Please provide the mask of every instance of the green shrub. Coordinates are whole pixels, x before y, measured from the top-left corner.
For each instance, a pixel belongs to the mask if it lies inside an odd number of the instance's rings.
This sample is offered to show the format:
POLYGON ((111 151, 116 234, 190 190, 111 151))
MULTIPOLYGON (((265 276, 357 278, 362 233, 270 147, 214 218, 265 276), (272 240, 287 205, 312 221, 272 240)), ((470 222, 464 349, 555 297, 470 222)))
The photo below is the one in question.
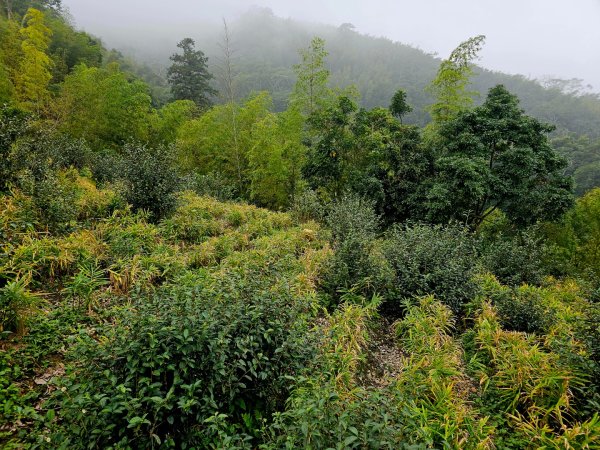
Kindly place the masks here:
POLYGON ((66 179, 55 173, 50 173, 43 179, 36 183, 33 187, 32 197, 41 217, 41 221, 51 232, 58 233, 67 231, 74 226, 78 213, 77 203, 78 191, 72 174, 66 179))
POLYGON ((287 377, 298 372, 311 357, 313 347, 304 314, 307 305, 301 300, 292 298, 285 290, 275 291, 259 280, 231 274, 205 283, 191 290, 183 286, 165 291, 152 298, 142 298, 114 324, 100 330, 105 336, 101 343, 84 335, 72 356, 77 365, 63 382, 64 390, 57 390, 48 408, 60 408, 61 425, 52 436, 52 444, 78 448, 117 446, 135 448, 161 447, 206 448, 215 438, 209 421, 217 414, 226 414, 229 424, 252 431, 262 419, 282 408, 289 388, 287 377))
POLYGON ((286 412, 277 416, 271 431, 270 442, 263 447, 270 449, 299 449, 401 449, 426 450, 425 444, 418 445, 410 437, 406 426, 411 420, 408 411, 404 410, 404 399, 391 389, 379 390, 355 389, 351 396, 340 395, 332 384, 312 387, 309 383, 303 389, 302 395, 295 398, 286 412))
POLYGON ((394 227, 388 231, 382 244, 382 252, 393 271, 393 279, 386 295, 388 306, 396 309, 401 308, 401 299, 433 295, 440 301, 451 308, 454 313, 461 314, 465 303, 472 299, 477 291, 477 285, 472 281, 478 265, 476 248, 473 238, 466 229, 456 226, 405 225, 394 227))
POLYGON ((41 298, 27 289, 29 283, 27 279, 22 277, 9 282, 0 289, 0 339, 7 332, 12 332, 21 333, 24 331, 26 314, 41 303, 41 298))
POLYGON ((379 291, 383 290, 390 275, 387 263, 375 246, 375 241, 379 224, 379 219, 374 211, 372 203, 355 196, 348 196, 331 205, 326 221, 332 234, 332 246, 335 253, 328 263, 322 287, 335 299, 339 298, 341 293, 354 287, 359 287, 359 293, 368 297, 379 291))
POLYGON ((325 207, 314 190, 307 189, 294 197, 294 201, 291 208, 292 215, 300 222, 306 222, 311 220, 318 221, 322 221, 325 216, 325 207))
POLYGON ((209 196, 221 201, 227 201, 235 198, 235 188, 224 176, 217 172, 212 172, 207 174, 200 174, 194 173, 189 175, 184 178, 184 185, 185 189, 194 191, 197 194, 201 196, 209 196))
POLYGON ((544 298, 547 294, 543 289, 526 285, 517 288, 501 285, 494 276, 485 276, 478 278, 482 298, 489 300, 495 306, 498 317, 503 329, 514 331, 545 334, 555 322, 555 314, 544 298))
POLYGON ((52 129, 39 127, 30 131, 28 135, 19 140, 14 146, 11 155, 12 170, 17 174, 21 172, 28 172, 38 181, 44 178, 50 172, 63 169, 74 168, 80 170, 91 165, 93 156, 92 151, 83 139, 75 139, 65 134, 59 133, 52 129))
POLYGON ((482 239, 481 246, 482 264, 486 270, 494 274, 502 283, 517 286, 524 283, 537 285, 541 284, 546 273, 544 262, 547 252, 546 247, 542 239, 537 235, 536 230, 530 229, 513 236, 509 235, 505 236, 501 234, 491 239, 482 239))
POLYGON ((330 229, 332 234, 332 239, 334 242, 341 242, 352 237, 358 237, 362 240, 366 241, 373 240, 376 236, 379 226, 379 219, 374 210, 374 204, 355 195, 346 195, 338 201, 331 204, 326 218, 326 222, 330 229))
POLYGON ((96 180, 100 183, 113 183, 121 178, 124 164, 124 156, 111 149, 105 149, 93 153, 91 160, 91 169, 95 180, 96 180))
POLYGON ((14 178, 14 171, 12 165, 12 154, 13 146, 19 137, 25 133, 29 125, 29 114, 24 111, 3 104, 0 108, 0 192, 8 190, 8 186, 14 178))
POLYGON ((171 147, 160 147, 152 149, 139 144, 126 144, 124 152, 124 159, 120 178, 126 183, 125 197, 135 210, 147 210, 150 214, 150 220, 156 222, 170 214, 176 208, 176 198, 175 194, 180 185, 179 178, 174 169, 174 153, 171 147))
POLYGON ((108 284, 103 271, 98 268, 97 263, 79 264, 76 274, 68 281, 63 291, 66 296, 79 306, 83 306, 89 310, 91 308, 93 294, 102 287, 108 284))

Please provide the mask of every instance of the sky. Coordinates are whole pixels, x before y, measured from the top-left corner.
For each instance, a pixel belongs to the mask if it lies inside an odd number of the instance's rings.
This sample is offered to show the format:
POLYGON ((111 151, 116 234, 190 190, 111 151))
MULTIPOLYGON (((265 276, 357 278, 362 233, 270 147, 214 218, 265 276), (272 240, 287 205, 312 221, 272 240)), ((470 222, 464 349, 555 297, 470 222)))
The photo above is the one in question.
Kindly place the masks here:
POLYGON ((343 23, 352 23, 358 32, 385 37, 446 57, 458 43, 472 36, 484 34, 487 38, 478 64, 489 69, 541 79, 546 78, 583 79, 585 84, 592 84, 594 92, 600 92, 600 0, 361 0, 94 0, 63 0, 78 26, 102 38, 111 46, 122 44, 124 36, 135 35, 135 43, 172 30, 192 30, 209 22, 220 22, 223 17, 231 21, 253 6, 268 7, 278 16, 338 26, 343 23))

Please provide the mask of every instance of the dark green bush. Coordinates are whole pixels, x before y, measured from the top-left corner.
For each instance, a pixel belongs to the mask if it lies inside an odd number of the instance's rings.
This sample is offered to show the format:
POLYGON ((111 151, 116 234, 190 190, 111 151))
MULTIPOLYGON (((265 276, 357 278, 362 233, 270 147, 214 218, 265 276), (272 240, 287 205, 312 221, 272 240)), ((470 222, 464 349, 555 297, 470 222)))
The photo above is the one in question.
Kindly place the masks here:
POLYGON ((477 287, 472 278, 476 271, 478 262, 475 242, 469 232, 464 228, 457 226, 404 225, 395 227, 389 230, 382 244, 382 251, 393 272, 393 280, 386 296, 388 307, 400 308, 402 299, 423 296, 432 294, 459 315, 462 311, 463 305, 474 297, 477 291, 477 287))
POLYGON ((503 329, 531 333, 543 333, 547 332, 554 319, 553 314, 543 303, 542 295, 538 290, 526 287, 517 290, 509 289, 503 289, 493 293, 488 293, 490 299, 497 309, 501 324, 503 329))
POLYGON ((92 152, 83 139, 75 139, 63 134, 58 133, 51 129, 43 128, 28 131, 29 133, 13 145, 10 161, 13 178, 18 181, 21 174, 31 177, 37 182, 47 178, 49 174, 57 170, 71 168, 82 169, 92 164, 92 152))
POLYGON ((381 254, 377 252, 375 239, 377 235, 379 220, 373 209, 373 204, 356 196, 346 196, 339 201, 331 205, 326 220, 332 234, 332 244, 335 254, 328 262, 322 286, 327 293, 337 300, 341 293, 351 288, 358 288, 358 293, 369 297, 373 294, 382 290, 390 278, 389 268, 381 254))
POLYGON ((185 177, 183 181, 183 187, 186 189, 191 190, 202 196, 209 196, 217 199, 221 201, 227 201, 235 198, 235 187, 222 175, 216 172, 205 174, 191 174, 185 177))
POLYGON ((356 389, 350 398, 341 397, 332 385, 325 385, 320 387, 309 389, 304 397, 297 399, 285 413, 278 415, 272 428, 273 436, 265 447, 269 449, 273 448, 356 449, 405 449, 424 450, 427 446, 414 443, 410 444, 413 439, 412 430, 407 425, 411 420, 409 410, 404 408, 405 403, 396 392, 392 394, 393 389, 377 390, 356 389))
POLYGON ((500 234, 492 238, 483 238, 480 243, 482 263, 485 269, 496 276, 501 283, 511 285, 519 285, 524 283, 537 285, 541 284, 546 273, 544 263, 546 252, 544 242, 536 234, 535 230, 529 229, 512 236, 500 234))
POLYGON ((9 184, 13 178, 12 159, 11 154, 15 141, 24 133, 28 126, 29 115, 24 111, 4 105, 0 107, 0 192, 7 190, 9 184))
POLYGON ((173 211, 176 205, 176 198, 175 194, 180 185, 178 176, 174 168, 174 153, 171 147, 164 146, 153 149, 142 144, 126 144, 121 176, 126 185, 125 195, 128 202, 137 210, 149 210, 151 220, 155 222, 168 215, 173 211))
POLYGON ((379 219, 374 210, 374 203, 355 195, 346 195, 338 201, 331 204, 326 218, 326 222, 332 233, 332 238, 333 242, 342 242, 350 238, 358 237, 362 240, 366 241, 373 240, 376 236, 379 226, 379 219))
POLYGON ((78 193, 74 183, 62 183, 55 173, 49 172, 47 176, 33 185, 33 189, 32 196, 36 207, 40 214, 42 223, 46 225, 51 232, 62 232, 67 231, 77 218, 78 210, 76 203, 78 193))
POLYGON ((106 149, 104 150, 98 151, 93 154, 91 160, 91 167, 94 179, 101 183, 112 183, 118 180, 121 176, 124 164, 124 156, 111 149, 106 149))
POLYGON ((277 292, 256 278, 242 274, 205 282, 192 289, 184 287, 166 290, 152 298, 142 298, 114 324, 97 331, 105 335, 101 343, 84 334, 72 355, 76 364, 47 406, 60 409, 60 425, 52 436, 52 444, 71 448, 112 447, 129 448, 205 448, 220 439, 215 430, 215 417, 223 419, 217 430, 239 433, 258 429, 262 419, 283 408, 289 387, 287 376, 295 375, 312 356, 314 347, 305 317, 306 304, 284 290, 277 292))
POLYGON ((321 221, 325 218, 325 207, 315 191, 308 189, 303 191, 294 197, 293 203, 291 208, 291 212, 296 219, 301 222, 305 222, 310 220, 321 221))

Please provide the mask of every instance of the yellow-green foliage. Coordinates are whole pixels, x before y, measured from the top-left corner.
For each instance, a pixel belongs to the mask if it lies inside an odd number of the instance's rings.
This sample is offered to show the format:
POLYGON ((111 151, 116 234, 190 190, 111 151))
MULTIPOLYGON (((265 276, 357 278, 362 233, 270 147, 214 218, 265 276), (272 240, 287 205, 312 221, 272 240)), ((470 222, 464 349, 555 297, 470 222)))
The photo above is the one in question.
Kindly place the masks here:
MULTIPOLYGON (((573 326, 583 319, 585 310, 588 304, 580 287, 574 280, 570 279, 559 281, 549 278, 544 286, 540 287, 524 285, 517 288, 513 288, 503 285, 491 274, 477 276, 477 281, 480 288, 480 295, 471 302, 468 307, 472 316, 481 309, 486 301, 491 303, 495 306, 499 321, 502 325, 506 320, 511 319, 511 323, 518 319, 522 321, 539 320, 541 327, 538 334, 547 335, 547 339, 559 335, 567 335, 571 333, 573 326)), ((506 323, 502 327, 506 329, 506 323)))
POLYGON ((233 203, 223 203, 209 197, 200 197, 190 192, 180 194, 179 206, 171 218, 165 220, 161 225, 161 232, 167 239, 181 241, 188 244, 201 243, 214 236, 218 236, 226 233, 232 229, 237 228, 240 232, 247 233, 252 239, 262 235, 268 234, 273 230, 291 226, 292 220, 287 214, 270 212, 250 205, 233 203))
POLYGON ((47 52, 52 34, 51 30, 46 26, 44 14, 37 9, 29 8, 23 20, 24 25, 20 31, 22 38, 21 46, 23 55, 20 62, 19 73, 16 79, 16 91, 18 100, 23 108, 39 112, 44 108, 46 101, 51 97, 47 88, 52 77, 51 70, 53 63, 47 52))
POLYGON ((0 230, 1 246, 6 246, 14 244, 21 241, 25 235, 35 230, 38 219, 32 199, 18 191, 14 190, 10 196, 0 196, 0 230))
POLYGON ((27 315, 41 303, 42 297, 28 290, 29 280, 27 277, 20 277, 8 283, 0 289, 0 333, 7 331, 15 332, 21 335, 25 329, 25 322, 27 315))
POLYGON ((401 347, 408 355, 402 363, 403 370, 396 380, 396 388, 407 398, 412 399, 408 405, 417 423, 417 434, 428 445, 436 448, 479 449, 493 448, 492 436, 494 429, 487 424, 487 417, 483 417, 470 405, 469 396, 474 389, 473 383, 465 373, 464 368, 463 352, 459 343, 450 334, 454 326, 454 319, 450 309, 432 297, 424 297, 417 305, 409 306, 406 317, 396 325, 401 347))
MULTIPOLYGON (((524 333, 502 330, 496 311, 489 303, 484 302, 476 319, 475 327, 476 357, 480 363, 478 373, 484 395, 506 413, 516 428, 537 443, 550 446, 544 448, 596 448, 592 447, 579 446, 578 442, 598 442, 600 428, 596 419, 581 423, 572 420, 573 410, 572 400, 573 388, 582 382, 578 375, 561 363, 559 355, 544 347, 544 342, 524 333)), ((564 322, 557 324, 557 328, 565 326, 564 322)))
POLYGON ((78 213, 77 218, 81 221, 92 219, 99 219, 105 217, 110 213, 113 207, 124 207, 124 202, 116 192, 110 188, 98 189, 93 181, 87 177, 78 175, 74 177, 73 182, 77 189, 77 193, 76 204, 78 213))
POLYGON ((553 414, 560 418, 569 406, 569 385, 574 379, 574 375, 559 365, 557 356, 545 351, 533 336, 522 333, 502 330, 495 310, 489 303, 484 303, 475 325, 476 334, 475 338, 480 356, 485 359, 486 368, 480 374, 480 383, 485 391, 493 390, 506 412, 512 414, 521 413, 534 416, 540 413, 546 416, 553 414))
POLYGON ((356 386, 358 372, 366 360, 369 335, 370 322, 376 314, 376 308, 372 305, 363 306, 345 303, 338 308, 335 313, 325 319, 325 323, 322 328, 325 338, 322 350, 324 362, 324 368, 329 382, 333 382, 338 395, 345 396, 351 395, 356 386))
POLYGON ((144 214, 132 214, 127 211, 117 211, 109 218, 104 220, 96 227, 95 232, 109 247, 108 253, 112 260, 150 254, 157 245, 159 238, 158 230, 155 226, 146 222, 144 214))
POLYGON ((17 277, 30 276, 36 285, 44 282, 53 282, 56 278, 72 273, 75 269, 77 263, 91 260, 100 257, 103 251, 103 244, 97 240, 95 235, 89 231, 83 230, 74 233, 64 238, 59 238, 47 236, 39 236, 35 234, 28 234, 20 245, 16 247, 8 261, 2 269, 6 273, 12 274, 17 277))

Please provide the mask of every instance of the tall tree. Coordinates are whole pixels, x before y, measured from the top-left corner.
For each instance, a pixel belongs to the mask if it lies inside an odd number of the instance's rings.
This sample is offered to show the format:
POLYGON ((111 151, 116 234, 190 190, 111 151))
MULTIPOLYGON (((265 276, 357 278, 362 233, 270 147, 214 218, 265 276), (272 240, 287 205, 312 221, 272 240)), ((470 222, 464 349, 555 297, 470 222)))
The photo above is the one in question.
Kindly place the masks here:
POLYGON ((21 45, 23 54, 20 66, 20 72, 16 80, 16 94, 23 108, 39 112, 43 109, 50 95, 48 85, 52 77, 51 71, 52 61, 46 52, 49 46, 52 31, 45 25, 44 15, 40 10, 29 8, 23 20, 25 25, 20 31, 23 39, 21 45))
POLYGON ((461 113, 454 119, 443 124, 438 130, 443 146, 438 152, 426 199, 427 217, 430 221, 444 223, 455 219, 476 227, 496 209, 502 210, 513 223, 520 226, 528 225, 538 220, 552 220, 564 213, 572 204, 573 199, 571 178, 563 174, 567 161, 557 154, 548 143, 547 134, 554 128, 524 114, 520 108, 518 98, 507 91, 501 84, 491 89, 483 105, 461 113))
POLYGON ((434 95, 436 102, 428 108, 435 123, 442 123, 452 119, 459 113, 472 105, 474 92, 466 91, 473 71, 471 62, 476 58, 484 43, 485 36, 479 35, 462 42, 451 54, 449 58, 441 62, 436 76, 428 87, 428 91, 434 95))
POLYGON ((209 97, 217 94, 216 90, 211 87, 209 83, 213 76, 208 72, 207 65, 208 59, 201 50, 195 50, 195 41, 190 38, 186 38, 177 44, 178 48, 182 49, 183 54, 175 54, 170 57, 172 64, 167 71, 168 81, 171 86, 172 95, 175 100, 192 100, 201 108, 208 108, 212 103, 209 97))
POLYGON ((284 208, 292 202, 301 182, 301 169, 304 161, 306 149, 302 143, 304 120, 299 110, 292 108, 284 112, 277 114, 270 113, 262 120, 255 125, 253 131, 253 144, 249 151, 248 156, 250 180, 250 196, 252 200, 261 205, 276 209, 284 208))
POLYGON ((250 187, 248 155, 250 151, 255 145, 255 126, 268 116, 272 101, 268 93, 261 92, 249 97, 243 104, 229 103, 215 106, 196 119, 187 122, 182 125, 178 133, 179 164, 184 171, 202 174, 219 173, 225 177, 236 189, 237 195, 243 198, 250 199, 250 187), (232 113, 237 117, 237 128, 233 129, 231 125, 232 113), (232 112, 233 107, 236 111, 232 112))
POLYGON ((303 49, 299 52, 302 59, 301 63, 293 67, 296 74, 297 78, 291 97, 291 102, 292 106, 299 108, 304 115, 308 116, 317 110, 331 96, 331 92, 328 86, 329 72, 325 67, 325 59, 328 54, 325 48, 325 41, 318 37, 314 37, 310 45, 307 49, 303 49))
POLYGON ((229 113, 230 124, 232 131, 233 140, 232 153, 232 160, 235 166, 236 172, 236 181, 238 192, 242 192, 244 180, 243 174, 245 157, 243 150, 240 143, 240 137, 238 131, 239 126, 237 117, 238 109, 236 102, 235 79, 233 60, 234 51, 232 45, 232 40, 226 20, 223 17, 223 24, 224 30, 221 48, 223 56, 221 67, 221 82, 223 86, 225 101, 230 107, 225 110, 229 113))

